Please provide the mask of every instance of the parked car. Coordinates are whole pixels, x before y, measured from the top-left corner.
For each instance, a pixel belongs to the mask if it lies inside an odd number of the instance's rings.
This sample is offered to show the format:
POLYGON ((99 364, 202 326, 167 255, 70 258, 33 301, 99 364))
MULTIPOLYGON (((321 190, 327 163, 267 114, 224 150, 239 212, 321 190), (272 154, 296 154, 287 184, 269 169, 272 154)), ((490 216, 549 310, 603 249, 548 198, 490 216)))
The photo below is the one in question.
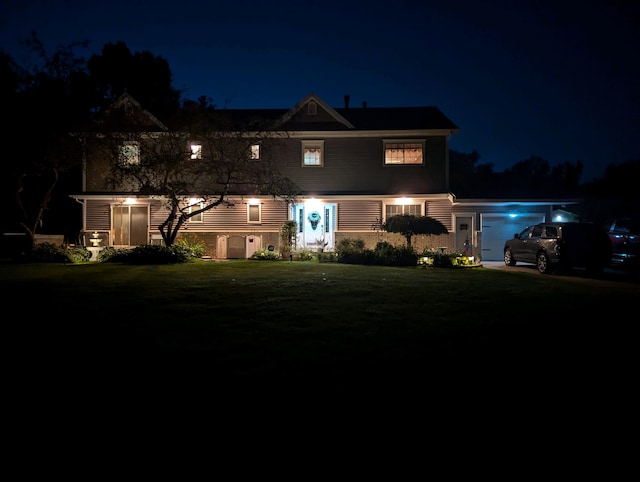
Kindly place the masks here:
POLYGON ((611 254, 611 243, 604 229, 597 224, 585 222, 548 222, 529 226, 514 235, 512 239, 506 241, 504 247, 504 261, 507 266, 514 266, 519 262, 536 264, 538 270, 542 273, 548 273, 559 270, 567 270, 573 268, 584 268, 593 273, 599 273, 610 264, 611 254))
POLYGON ((612 247, 612 255, 611 262, 613 266, 632 269, 640 269, 640 218, 625 217, 623 218, 609 219, 603 226, 609 237, 612 247))

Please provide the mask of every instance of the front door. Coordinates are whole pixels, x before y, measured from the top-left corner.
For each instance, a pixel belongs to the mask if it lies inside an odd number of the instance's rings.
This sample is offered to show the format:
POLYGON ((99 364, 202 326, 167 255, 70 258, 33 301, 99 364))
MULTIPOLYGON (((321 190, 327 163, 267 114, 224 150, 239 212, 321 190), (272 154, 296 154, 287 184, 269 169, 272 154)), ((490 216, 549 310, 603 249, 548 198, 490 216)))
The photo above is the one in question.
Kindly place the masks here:
POLYGON ((456 215, 455 247, 454 251, 464 254, 468 256, 473 255, 473 246, 474 242, 473 235, 473 215, 456 215))
POLYGON ((297 224, 296 248, 299 250, 322 251, 332 251, 334 247, 334 235, 336 219, 336 204, 316 203, 307 203, 294 206, 295 220, 297 224))
POLYGON ((118 205, 112 207, 112 230, 114 234, 113 245, 134 246, 144 245, 149 243, 149 238, 148 221, 149 217, 147 205, 118 205))

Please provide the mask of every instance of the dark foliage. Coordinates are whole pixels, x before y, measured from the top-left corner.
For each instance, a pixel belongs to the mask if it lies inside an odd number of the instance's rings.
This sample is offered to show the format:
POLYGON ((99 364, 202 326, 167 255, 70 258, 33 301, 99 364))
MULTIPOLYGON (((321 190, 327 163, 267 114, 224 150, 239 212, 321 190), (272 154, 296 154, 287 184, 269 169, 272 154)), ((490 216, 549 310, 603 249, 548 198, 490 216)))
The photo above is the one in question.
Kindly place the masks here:
POLYGON ((98 259, 99 262, 122 263, 140 265, 169 264, 185 263, 191 261, 193 258, 189 249, 179 245, 175 245, 168 247, 157 245, 143 245, 130 249, 115 249, 111 247, 106 248, 100 252, 98 259))
POLYGON ((16 259, 21 262, 44 263, 76 263, 87 262, 91 257, 91 252, 83 247, 68 247, 50 243, 38 243, 29 252, 21 252, 16 259))

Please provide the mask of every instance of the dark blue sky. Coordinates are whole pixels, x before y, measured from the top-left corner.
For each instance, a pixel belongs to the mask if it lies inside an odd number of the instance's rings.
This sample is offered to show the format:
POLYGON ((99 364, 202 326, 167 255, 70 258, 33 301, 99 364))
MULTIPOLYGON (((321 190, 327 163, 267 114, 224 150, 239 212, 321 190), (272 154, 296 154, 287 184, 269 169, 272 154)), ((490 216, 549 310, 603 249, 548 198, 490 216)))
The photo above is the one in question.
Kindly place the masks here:
POLYGON ((496 172, 536 154, 552 163, 583 161, 585 166, 584 182, 603 175, 606 166, 640 158, 640 4, 637 0, 475 1, 334 1, 177 1, 4 0, 0 9, 0 46, 21 62, 20 40, 34 30, 49 50, 76 40, 90 40, 90 48, 78 53, 87 57, 100 52, 105 43, 123 41, 133 52, 146 50, 167 60, 174 75, 174 87, 186 90, 187 97, 211 96, 218 106, 234 108, 291 107, 312 91, 334 107, 342 106, 345 93, 350 95, 352 107, 365 102, 372 107, 436 105, 460 127, 460 133, 452 137, 451 148, 464 152, 479 151, 482 163, 493 163, 496 172))

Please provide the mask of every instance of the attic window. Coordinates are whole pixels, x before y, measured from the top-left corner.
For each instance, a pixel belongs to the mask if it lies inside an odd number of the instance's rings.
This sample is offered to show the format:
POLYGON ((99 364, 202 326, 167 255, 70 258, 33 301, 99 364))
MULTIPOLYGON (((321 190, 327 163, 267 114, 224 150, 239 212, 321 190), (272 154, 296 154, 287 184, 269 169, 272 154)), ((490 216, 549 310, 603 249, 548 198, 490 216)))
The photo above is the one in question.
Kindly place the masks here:
POLYGON ((412 141, 411 142, 395 141, 384 141, 384 161, 385 165, 410 164, 423 164, 423 159, 424 143, 412 141))
POLYGON ((309 116, 316 116, 317 114, 317 106, 316 102, 310 101, 307 106, 308 112, 307 112, 309 116))

